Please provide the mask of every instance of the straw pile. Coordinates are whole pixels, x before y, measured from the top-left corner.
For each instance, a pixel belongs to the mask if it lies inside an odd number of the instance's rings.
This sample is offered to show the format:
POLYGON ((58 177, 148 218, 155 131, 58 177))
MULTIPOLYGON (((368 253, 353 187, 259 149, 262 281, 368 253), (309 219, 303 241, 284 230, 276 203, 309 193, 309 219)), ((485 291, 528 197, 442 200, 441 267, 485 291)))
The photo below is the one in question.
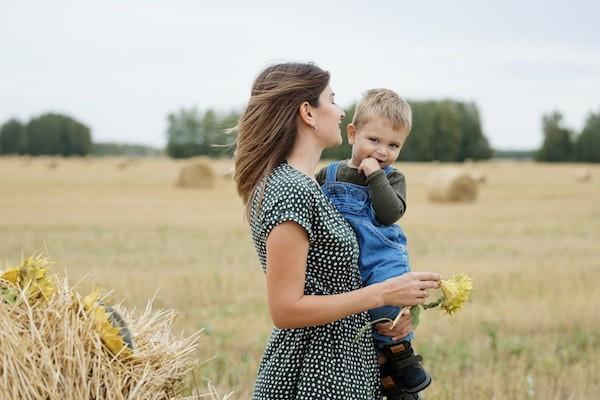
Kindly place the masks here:
POLYGON ((586 182, 590 181, 592 175, 590 170, 586 168, 583 168, 576 171, 576 177, 577 181, 582 182, 586 182))
POLYGON ((182 167, 179 173, 178 179, 176 183, 176 187, 189 188, 210 188, 214 186, 215 182, 215 173, 209 162, 203 159, 198 159, 187 164, 182 167))
POLYGON ((67 281, 47 276, 48 261, 40 256, 27 258, 18 266, 10 268, 0 274, 0 399, 84 400, 165 399, 182 399, 183 378, 193 366, 190 360, 198 342, 198 333, 186 338, 174 337, 171 331, 174 315, 172 311, 154 312, 149 302, 144 312, 138 315, 119 306, 112 308, 104 305, 97 291, 84 298, 70 288, 67 281))
POLYGON ((448 202, 463 202, 474 201, 477 195, 477 184, 468 172, 455 168, 447 168, 445 169, 439 169, 433 172, 430 176, 427 183, 427 188, 428 196, 431 201, 448 202))

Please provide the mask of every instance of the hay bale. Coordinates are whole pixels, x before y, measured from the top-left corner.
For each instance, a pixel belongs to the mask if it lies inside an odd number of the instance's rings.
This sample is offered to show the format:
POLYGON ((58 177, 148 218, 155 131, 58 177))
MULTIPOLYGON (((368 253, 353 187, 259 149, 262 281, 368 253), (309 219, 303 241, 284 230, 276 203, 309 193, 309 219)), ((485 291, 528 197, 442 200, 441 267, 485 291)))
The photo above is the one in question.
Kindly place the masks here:
POLYGON ((177 187, 188 188, 210 188, 214 186, 215 182, 215 173, 209 162, 203 159, 199 159, 184 165, 181 169, 176 184, 177 187))
POLYGON ((581 168, 576 171, 576 180, 583 183, 587 182, 591 180, 592 175, 591 171, 587 168, 581 168))
POLYGON ((60 281, 56 276, 47 276, 48 261, 41 257, 26 259, 18 266, 0 272, 0 369, 0 399, 47 399, 51 400, 132 399, 183 399, 184 377, 193 367, 191 359, 197 346, 199 332, 189 337, 177 337, 172 334, 173 311, 153 311, 150 301, 143 313, 135 313, 120 306, 114 307, 122 324, 126 324, 131 335, 130 341, 135 343, 134 349, 121 343, 121 350, 115 353, 114 341, 122 331, 111 332, 113 318, 107 323, 106 313, 111 310, 93 296, 82 297, 70 288, 67 280, 60 281))
POLYGON ((465 202, 476 200, 478 186, 475 180, 471 177, 469 173, 461 169, 453 168, 446 168, 444 169, 439 169, 431 173, 427 183, 427 188, 428 196, 431 201, 448 202, 465 202))

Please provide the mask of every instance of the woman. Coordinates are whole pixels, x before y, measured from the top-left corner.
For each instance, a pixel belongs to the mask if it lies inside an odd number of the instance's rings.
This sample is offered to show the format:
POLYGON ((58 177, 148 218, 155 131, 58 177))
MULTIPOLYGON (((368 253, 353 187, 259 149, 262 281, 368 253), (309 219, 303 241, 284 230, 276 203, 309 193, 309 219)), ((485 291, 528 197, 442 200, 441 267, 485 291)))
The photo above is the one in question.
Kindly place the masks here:
MULTIPOLYGON (((380 397, 378 365, 372 338, 367 335, 354 344, 353 339, 361 327, 369 321, 367 310, 384 305, 407 305, 422 304, 428 295, 427 289, 438 287, 440 276, 433 273, 410 273, 362 289, 358 266, 358 245, 352 229, 324 196, 313 176, 323 148, 342 144, 340 124, 345 112, 334 103, 334 95, 329 84, 329 73, 312 64, 284 63, 267 67, 255 80, 247 107, 239 122, 235 166, 235 178, 238 191, 246 206, 254 244, 266 276, 267 296, 274 327, 260 366, 253 396, 256 400, 297 399, 376 399, 380 397)), ((401 338, 411 330, 410 320, 406 317, 393 332, 385 324, 378 327, 380 332, 401 338)))

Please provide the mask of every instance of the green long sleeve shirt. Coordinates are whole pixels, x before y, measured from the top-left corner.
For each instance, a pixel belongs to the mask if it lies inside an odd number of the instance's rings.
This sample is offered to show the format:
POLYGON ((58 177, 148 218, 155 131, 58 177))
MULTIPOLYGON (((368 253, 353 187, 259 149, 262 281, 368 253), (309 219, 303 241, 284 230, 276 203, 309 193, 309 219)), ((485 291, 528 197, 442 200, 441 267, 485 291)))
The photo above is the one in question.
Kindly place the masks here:
MULTIPOLYGON (((341 162, 337 172, 336 181, 345 182, 368 187, 369 194, 376 217, 379 222, 384 225, 389 225, 394 223, 402 217, 406 209, 406 184, 404 175, 394 168, 387 176, 383 170, 374 171, 368 178, 363 174, 358 172, 358 169, 348 165, 348 159, 341 162)), ((326 180, 326 172, 327 168, 322 168, 316 175, 317 182, 322 186, 326 180)))

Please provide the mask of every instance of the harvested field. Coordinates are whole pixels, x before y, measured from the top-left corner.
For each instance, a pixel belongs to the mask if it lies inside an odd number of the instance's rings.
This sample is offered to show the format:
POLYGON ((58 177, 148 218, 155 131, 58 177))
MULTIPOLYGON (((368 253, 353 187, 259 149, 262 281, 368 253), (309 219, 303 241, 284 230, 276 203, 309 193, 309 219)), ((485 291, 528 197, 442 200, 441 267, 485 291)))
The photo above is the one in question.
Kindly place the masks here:
MULTIPOLYGON (((478 188, 477 201, 469 203, 432 203, 427 200, 426 182, 430 173, 444 164, 397 163, 408 179, 408 212, 400 222, 407 235, 413 270, 435 270, 447 276, 464 271, 474 279, 473 302, 452 318, 433 312, 424 314, 414 342, 435 380, 425 393, 428 399, 594 399, 600 397, 600 319, 596 308, 600 298, 600 166, 567 164, 555 165, 520 162, 489 162, 476 165, 488 180, 478 188), (590 171, 590 180, 583 185, 574 178, 582 166, 590 171)), ((189 333, 204 327, 198 358, 215 357, 197 369, 197 375, 209 378, 221 394, 235 390, 234 399, 248 398, 271 324, 266 306, 264 279, 250 240, 242 205, 231 179, 219 177, 232 167, 232 161, 214 161, 215 187, 202 190, 179 190, 173 185, 185 161, 145 159, 134 167, 118 170, 116 159, 61 159, 59 168, 49 169, 43 161, 0 157, 0 270, 9 263, 17 263, 21 256, 44 251, 66 268, 72 283, 87 275, 81 286, 83 293, 97 284, 114 290, 112 297, 131 307, 143 307, 156 292, 155 307, 175 308, 180 314, 175 326, 189 333)))

